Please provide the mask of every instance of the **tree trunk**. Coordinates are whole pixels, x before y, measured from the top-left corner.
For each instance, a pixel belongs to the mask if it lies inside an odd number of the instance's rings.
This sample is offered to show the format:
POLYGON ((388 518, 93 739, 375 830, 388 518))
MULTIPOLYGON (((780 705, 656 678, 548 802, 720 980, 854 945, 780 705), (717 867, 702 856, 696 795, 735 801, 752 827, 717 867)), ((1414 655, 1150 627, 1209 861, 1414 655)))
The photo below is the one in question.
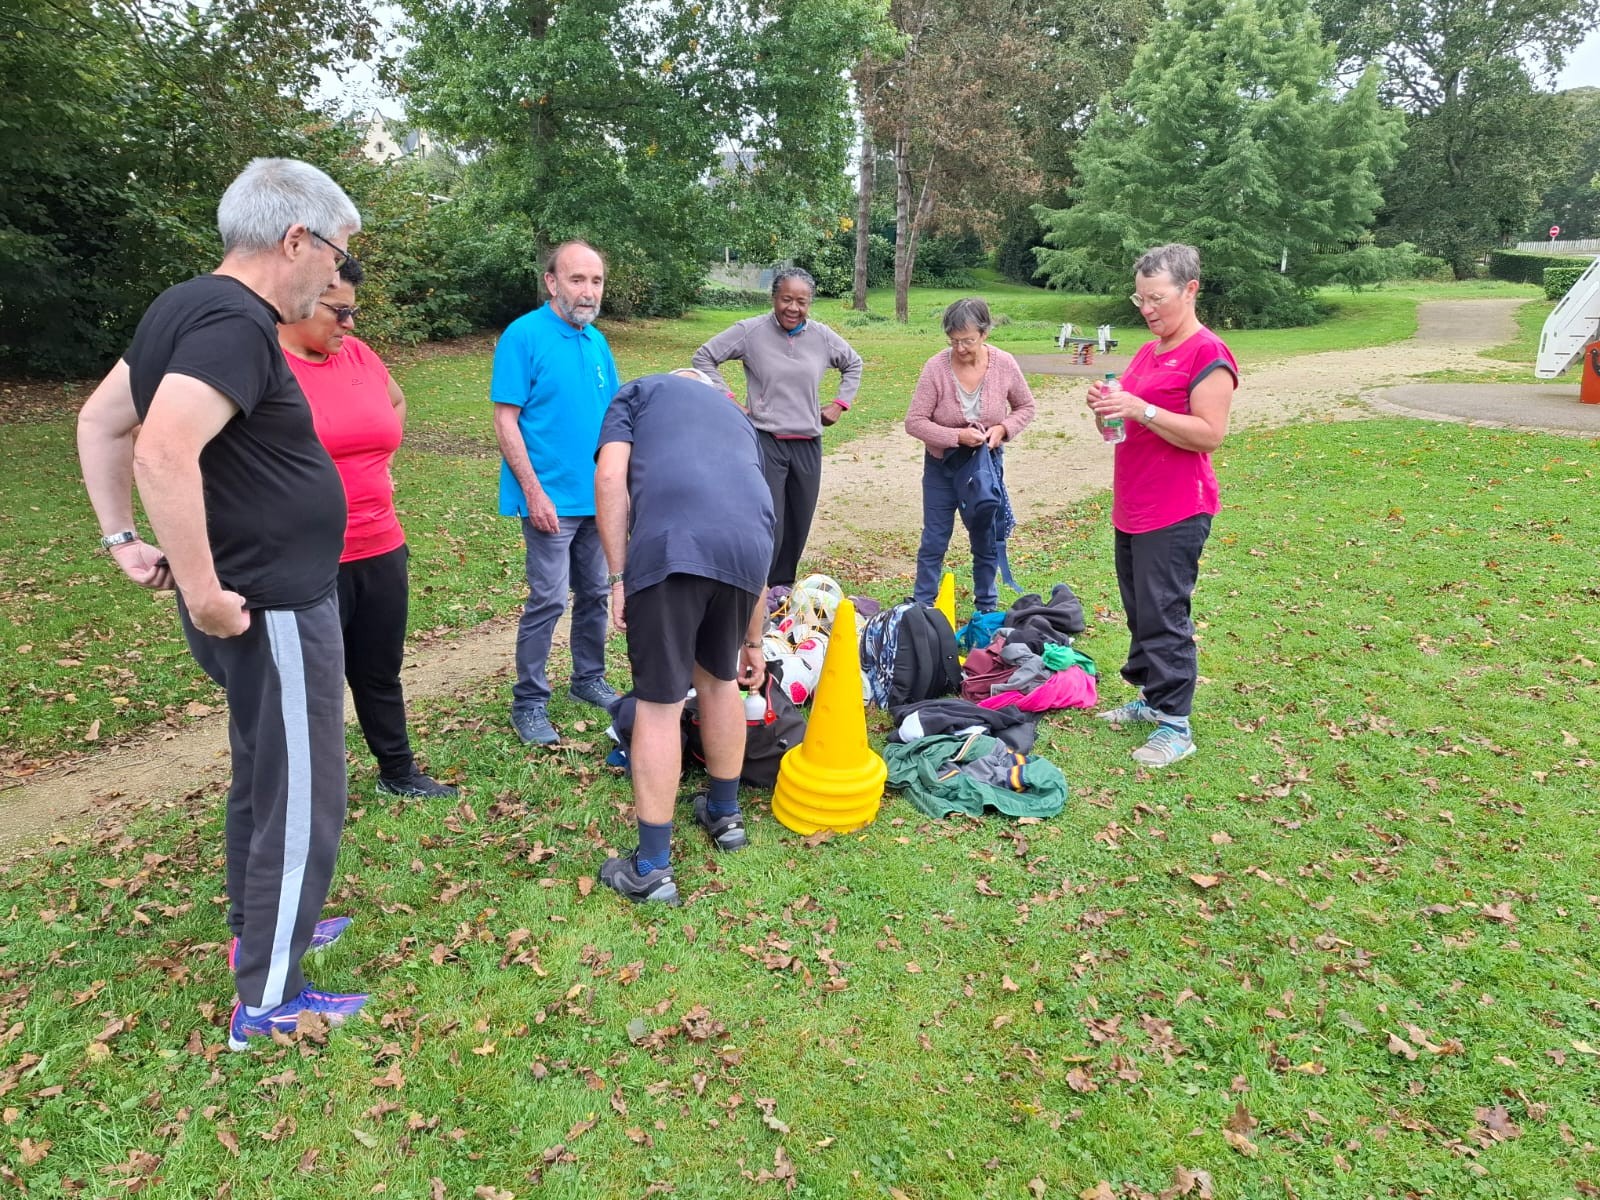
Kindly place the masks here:
POLYGON ((925 227, 933 209, 935 200, 933 183, 934 177, 935 160, 930 157, 925 173, 923 186, 911 223, 907 253, 906 274, 908 285, 914 270, 920 234, 925 227))
POLYGON ((870 126, 865 115, 866 103, 863 99, 863 124, 860 145, 859 188, 854 273, 853 309, 865 312, 867 308, 868 271, 870 248, 870 229, 871 205, 874 181, 876 151, 870 126))
POLYGON ((894 148, 894 162, 896 174, 895 310, 895 320, 902 324, 908 323, 908 295, 912 265, 911 230, 911 197, 910 136, 908 127, 902 124, 897 127, 894 148))

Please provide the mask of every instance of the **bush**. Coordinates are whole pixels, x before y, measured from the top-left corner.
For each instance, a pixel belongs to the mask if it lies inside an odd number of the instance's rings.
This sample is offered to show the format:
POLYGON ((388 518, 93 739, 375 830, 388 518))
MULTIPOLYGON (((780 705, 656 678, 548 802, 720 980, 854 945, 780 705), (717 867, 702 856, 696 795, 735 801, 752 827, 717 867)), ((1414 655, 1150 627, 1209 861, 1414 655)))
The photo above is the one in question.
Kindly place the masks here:
POLYGON ((1587 268, 1587 265, 1564 265, 1544 268, 1542 279, 1545 299, 1555 301, 1561 300, 1574 285, 1587 268))
POLYGON ((1543 282, 1543 271, 1549 267, 1566 267, 1574 265, 1572 256, 1501 250, 1491 252, 1489 256, 1488 272, 1490 277, 1511 282, 1532 283, 1538 284, 1543 282))
POLYGON ((699 288, 695 301, 696 307, 712 309, 739 309, 769 306, 770 296, 758 290, 740 289, 708 281, 699 288))
POLYGON ((1412 243, 1403 242, 1390 246, 1380 246, 1368 240, 1351 249, 1322 257, 1316 264, 1311 276, 1317 283, 1346 286, 1353 292, 1388 281, 1403 279, 1438 278, 1441 271, 1448 277, 1453 277, 1448 264, 1443 260, 1420 254, 1412 243))
MULTIPOLYGON (((854 284, 856 234, 853 229, 835 231, 808 254, 797 256, 794 263, 811 273, 817 284, 817 295, 825 297, 843 297, 853 294, 854 284)), ((892 242, 878 234, 869 234, 867 282, 869 287, 883 287, 893 283, 894 253, 892 242)))

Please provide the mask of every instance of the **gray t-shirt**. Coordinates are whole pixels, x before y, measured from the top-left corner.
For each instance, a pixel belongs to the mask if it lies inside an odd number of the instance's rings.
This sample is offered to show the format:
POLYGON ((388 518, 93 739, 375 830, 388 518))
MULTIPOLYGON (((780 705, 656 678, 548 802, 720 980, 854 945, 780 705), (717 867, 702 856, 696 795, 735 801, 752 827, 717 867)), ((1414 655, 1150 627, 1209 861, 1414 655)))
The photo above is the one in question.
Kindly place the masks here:
POLYGON ((709 578, 756 594, 763 590, 773 548, 774 513, 762 470, 758 438, 747 414, 713 387, 685 377, 657 373, 625 384, 611 402, 602 425, 598 444, 631 443, 628 479, 631 515, 624 588, 628 596, 679 572, 709 578))

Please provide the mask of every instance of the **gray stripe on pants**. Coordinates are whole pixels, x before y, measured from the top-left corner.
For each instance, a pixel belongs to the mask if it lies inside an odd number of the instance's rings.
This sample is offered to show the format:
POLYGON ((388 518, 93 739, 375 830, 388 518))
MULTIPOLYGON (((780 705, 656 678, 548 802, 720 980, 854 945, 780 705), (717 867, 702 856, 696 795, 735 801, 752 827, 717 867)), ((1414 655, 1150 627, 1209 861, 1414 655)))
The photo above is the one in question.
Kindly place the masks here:
POLYGON ((284 1002, 284 986, 292 965, 291 943, 299 907, 310 842, 312 776, 310 735, 306 696, 306 681, 297 612, 263 609, 258 614, 265 618, 270 648, 279 678, 287 779, 282 859, 282 879, 274 930, 271 963, 261 1003, 265 1007, 275 1007, 284 1002))

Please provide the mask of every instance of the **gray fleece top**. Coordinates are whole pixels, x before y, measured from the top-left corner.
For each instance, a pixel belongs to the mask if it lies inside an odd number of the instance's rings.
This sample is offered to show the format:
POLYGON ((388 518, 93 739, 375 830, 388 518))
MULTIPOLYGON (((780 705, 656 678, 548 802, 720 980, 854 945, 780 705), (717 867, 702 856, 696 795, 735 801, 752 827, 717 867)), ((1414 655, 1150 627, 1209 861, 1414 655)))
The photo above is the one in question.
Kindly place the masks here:
POLYGON ((820 322, 809 320, 791 337, 771 312, 739 321, 698 348, 690 362, 731 393, 717 368, 726 361, 739 358, 744 366, 747 383, 747 408, 757 430, 779 437, 818 437, 821 433, 819 389, 828 368, 840 370, 840 383, 834 398, 847 409, 858 393, 863 365, 861 357, 842 337, 820 322))

